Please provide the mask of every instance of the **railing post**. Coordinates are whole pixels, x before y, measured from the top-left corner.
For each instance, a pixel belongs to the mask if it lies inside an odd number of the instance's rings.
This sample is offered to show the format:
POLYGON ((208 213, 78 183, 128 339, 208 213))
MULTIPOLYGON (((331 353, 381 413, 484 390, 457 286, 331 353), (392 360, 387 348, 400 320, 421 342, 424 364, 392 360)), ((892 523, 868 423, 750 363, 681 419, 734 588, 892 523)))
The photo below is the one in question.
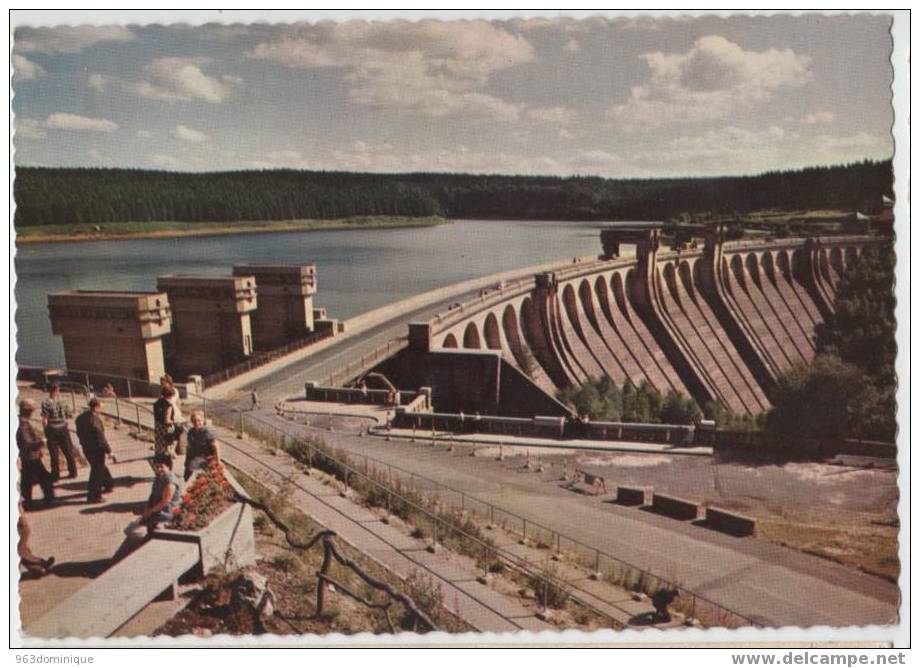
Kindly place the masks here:
POLYGON ((132 388, 131 379, 127 377, 126 381, 128 398, 131 399, 132 397, 132 388))
POLYGON ((120 408, 118 398, 116 395, 115 399, 116 421, 115 429, 119 429, 122 423, 120 413, 120 408))
POLYGON ((243 410, 239 408, 239 421, 237 438, 241 440, 243 438, 244 428, 244 417, 243 410))
POLYGON ((139 436, 141 434, 142 430, 139 411, 139 405, 135 402, 136 416, 137 432, 139 436))

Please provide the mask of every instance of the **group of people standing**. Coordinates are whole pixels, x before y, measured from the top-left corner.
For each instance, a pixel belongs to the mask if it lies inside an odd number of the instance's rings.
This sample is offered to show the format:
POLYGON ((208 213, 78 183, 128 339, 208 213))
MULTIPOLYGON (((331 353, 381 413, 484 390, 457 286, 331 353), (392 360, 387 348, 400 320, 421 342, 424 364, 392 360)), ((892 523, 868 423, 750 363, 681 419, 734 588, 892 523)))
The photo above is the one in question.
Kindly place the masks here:
MULTIPOLYGON (((154 404, 154 455, 151 460, 155 475, 151 493, 139 520, 151 531, 160 523, 169 520, 181 499, 181 483, 172 471, 174 455, 185 454, 184 479, 188 480, 196 469, 205 467, 212 458, 220 459, 219 445, 213 430, 208 427, 202 411, 192 411, 186 428, 179 394, 171 378, 167 375, 160 379, 160 396, 154 404)), ((59 384, 54 383, 40 407, 41 432, 35 423, 38 407, 32 399, 26 398, 19 401, 19 423, 16 435, 21 472, 20 487, 23 510, 30 510, 55 505, 55 483, 61 479, 61 454, 66 464, 68 478, 72 479, 78 476, 76 454, 68 422, 72 415, 72 406, 62 399, 59 384), (33 492, 37 484, 43 492, 41 505, 33 501, 33 492), (50 472, 43 463, 43 451, 47 447, 50 463, 50 472)), ((90 471, 86 490, 88 503, 103 503, 105 494, 113 491, 115 482, 107 464, 116 460, 106 436, 103 418, 105 406, 102 398, 89 393, 86 409, 74 421, 75 431, 90 471)), ((20 514, 20 560, 28 571, 40 576, 50 571, 53 558, 43 560, 33 555, 27 546, 29 529, 25 514, 20 514)))
MULTIPOLYGON (((62 454, 67 466, 67 478, 77 478, 76 452, 68 423, 72 410, 61 397, 59 384, 53 383, 50 389, 49 396, 41 402, 40 412, 42 432, 32 423, 38 408, 33 400, 26 398, 19 402, 19 425, 17 431, 17 441, 21 472, 20 490, 26 510, 34 510, 37 505, 33 500, 33 489, 37 484, 43 492, 42 506, 51 506, 55 499, 54 484, 61 479, 60 460, 62 454), (46 446, 50 462, 50 471, 45 467, 42 456, 46 446)), ((106 463, 116 461, 106 437, 105 426, 102 417, 105 407, 103 400, 93 394, 88 400, 86 410, 75 418, 75 429, 85 459, 91 468, 87 488, 87 503, 101 503, 104 494, 113 491, 114 481, 106 463)))

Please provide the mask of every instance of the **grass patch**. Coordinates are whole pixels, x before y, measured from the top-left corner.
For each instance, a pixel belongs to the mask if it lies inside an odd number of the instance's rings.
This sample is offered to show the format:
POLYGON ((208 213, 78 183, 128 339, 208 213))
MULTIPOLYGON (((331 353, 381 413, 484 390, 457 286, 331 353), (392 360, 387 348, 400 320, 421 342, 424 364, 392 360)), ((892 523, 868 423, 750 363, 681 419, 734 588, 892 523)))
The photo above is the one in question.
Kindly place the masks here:
POLYGON ((758 519, 758 537, 788 547, 834 561, 895 582, 900 574, 900 562, 898 558, 898 537, 896 528, 889 526, 854 527, 848 528, 826 527, 793 523, 779 520, 758 519))
POLYGON ((16 243, 30 243, 93 240, 114 238, 123 239, 217 235, 247 233, 288 232, 326 230, 373 229, 408 227, 425 227, 448 223, 446 219, 438 217, 410 217, 366 216, 342 219, 217 222, 188 222, 166 221, 52 225, 23 227, 16 230, 16 243))

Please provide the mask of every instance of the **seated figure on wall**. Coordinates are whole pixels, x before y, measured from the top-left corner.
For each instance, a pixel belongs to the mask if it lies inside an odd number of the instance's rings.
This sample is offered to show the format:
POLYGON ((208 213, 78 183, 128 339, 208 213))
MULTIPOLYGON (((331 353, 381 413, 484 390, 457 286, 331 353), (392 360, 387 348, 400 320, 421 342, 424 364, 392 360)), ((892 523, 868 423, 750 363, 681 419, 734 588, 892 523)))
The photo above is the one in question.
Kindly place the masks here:
POLYGON ((188 480, 194 470, 204 468, 212 457, 220 461, 219 446, 214 432, 205 423, 203 411, 195 410, 190 417, 191 425, 186 435, 187 439, 187 452, 185 462, 184 480, 188 480))

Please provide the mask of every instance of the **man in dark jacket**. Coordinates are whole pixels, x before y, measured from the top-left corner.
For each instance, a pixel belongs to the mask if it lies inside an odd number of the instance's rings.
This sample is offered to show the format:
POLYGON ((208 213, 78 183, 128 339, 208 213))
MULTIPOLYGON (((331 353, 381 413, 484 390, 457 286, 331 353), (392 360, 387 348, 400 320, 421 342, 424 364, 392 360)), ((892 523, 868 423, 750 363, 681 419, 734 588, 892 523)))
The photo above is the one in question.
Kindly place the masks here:
POLYGON ((103 401, 95 397, 89 401, 87 410, 76 418, 75 423, 78 437, 86 458, 90 465, 87 500, 90 504, 102 502, 102 493, 111 491, 114 485, 113 478, 106 465, 106 458, 110 457, 114 463, 111 448, 106 439, 105 428, 101 415, 104 407, 103 401))
POLYGON ((20 487, 24 502, 24 506, 28 509, 32 509, 32 490, 35 484, 39 484, 43 491, 43 501, 47 507, 54 499, 54 489, 51 475, 42 462, 42 450, 45 444, 30 420, 36 409, 36 405, 31 399, 25 399, 20 402, 19 426, 16 434, 16 438, 21 467, 21 478, 20 487))

